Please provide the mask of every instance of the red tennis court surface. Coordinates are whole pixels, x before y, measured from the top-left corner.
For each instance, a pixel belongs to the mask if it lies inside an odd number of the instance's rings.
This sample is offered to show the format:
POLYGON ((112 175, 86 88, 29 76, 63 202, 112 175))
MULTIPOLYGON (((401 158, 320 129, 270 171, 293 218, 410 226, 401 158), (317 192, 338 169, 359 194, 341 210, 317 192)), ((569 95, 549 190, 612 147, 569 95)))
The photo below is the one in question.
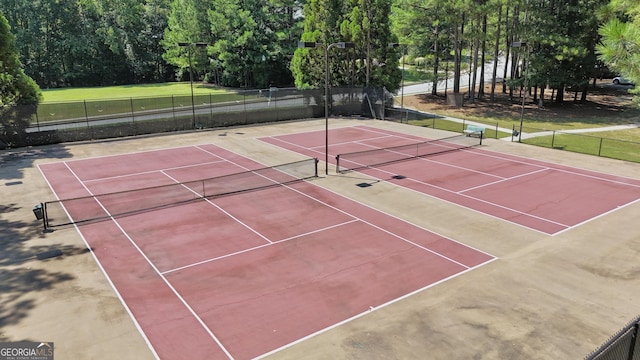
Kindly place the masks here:
MULTIPOLYGON (((581 169, 496 153, 477 148, 472 148, 408 160, 377 167, 358 169, 362 173, 502 219, 548 234, 558 233, 637 201, 640 197, 640 181, 581 169), (402 179, 392 178, 397 175, 403 175, 402 179)), ((335 155, 422 142, 428 139, 365 126, 357 126, 329 130, 329 145, 330 162, 335 163, 335 155)), ((317 131, 273 137, 260 138, 265 142, 307 155, 324 159, 325 149, 325 131, 317 131)))
MULTIPOLYGON (((77 228, 157 357, 169 359, 245 359, 263 356, 453 277, 492 261, 494 257, 335 194, 310 182, 300 181, 291 184, 193 202, 82 225, 77 228)), ((258 163, 213 145, 194 146, 40 165, 40 169, 59 199, 96 195, 91 211, 98 207, 111 214, 122 209, 111 209, 112 204, 99 201, 99 194, 184 182, 262 168, 258 163)), ((130 192, 132 202, 144 202, 148 192, 140 192, 140 198, 130 192)), ((65 209, 72 214, 85 209, 65 209)))

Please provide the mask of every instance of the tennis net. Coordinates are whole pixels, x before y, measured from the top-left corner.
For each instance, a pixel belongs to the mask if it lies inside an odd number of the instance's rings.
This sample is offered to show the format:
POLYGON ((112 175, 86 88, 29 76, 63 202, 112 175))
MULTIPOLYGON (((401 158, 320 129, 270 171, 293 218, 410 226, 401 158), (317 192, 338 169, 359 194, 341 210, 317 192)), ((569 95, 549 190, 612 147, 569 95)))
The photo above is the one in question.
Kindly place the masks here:
POLYGON ((45 231, 74 224, 86 224, 184 204, 205 199, 210 199, 280 186, 317 177, 317 158, 306 160, 194 181, 175 183, 167 185, 100 194, 94 194, 90 196, 49 201, 42 203, 42 219, 45 231))
POLYGON ((476 137, 463 134, 440 139, 432 140, 416 143, 384 148, 375 149, 349 153, 340 154, 336 156, 337 172, 344 172, 352 170, 356 170, 369 167, 380 166, 392 163, 416 158, 430 156, 445 153, 478 146, 482 144, 482 137, 476 137))

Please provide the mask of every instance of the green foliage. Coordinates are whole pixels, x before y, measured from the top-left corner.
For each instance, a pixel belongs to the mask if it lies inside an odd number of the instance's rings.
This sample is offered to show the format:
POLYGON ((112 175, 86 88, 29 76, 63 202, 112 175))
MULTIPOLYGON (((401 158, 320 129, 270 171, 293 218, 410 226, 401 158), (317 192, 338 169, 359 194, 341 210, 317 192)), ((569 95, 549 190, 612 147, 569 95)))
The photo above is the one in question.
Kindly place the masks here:
POLYGON ((329 49, 329 59, 330 86, 341 86, 345 85, 383 87, 395 91, 399 86, 401 75, 398 65, 399 52, 387 45, 396 39, 390 34, 388 14, 390 10, 391 2, 387 0, 354 0, 346 2, 327 0, 311 0, 305 8, 304 32, 301 41, 320 43, 322 45, 314 49, 304 48, 296 50, 291 67, 296 86, 302 88, 311 86, 324 88, 325 79, 326 57, 325 51, 329 45, 339 42, 349 42, 355 45, 355 49, 329 49))
POLYGON ((596 64, 595 47, 598 41, 597 31, 599 22, 597 17, 598 9, 604 4, 606 0, 583 0, 564 3, 534 3, 528 11, 529 17, 523 25, 523 38, 529 42, 531 84, 541 86, 548 84, 553 88, 561 89, 565 87, 584 88, 595 74, 596 64))
POLYGON ((167 28, 163 42, 165 50, 164 59, 177 67, 184 73, 189 70, 188 52, 178 47, 177 42, 205 42, 209 44, 206 52, 194 51, 192 55, 192 66, 197 80, 204 77, 210 81, 226 86, 237 87, 267 87, 271 85, 289 85, 292 80, 287 68, 294 45, 300 31, 297 16, 301 7, 300 2, 292 0, 248 0, 244 1, 214 0, 203 2, 192 0, 173 0, 167 28))
MULTIPOLYGON (((599 32, 602 37, 602 41, 597 48, 600 59, 606 63, 610 68, 618 72, 636 84, 640 84, 640 47, 640 4, 634 2, 630 2, 619 0, 611 2, 611 8, 617 9, 619 13, 600 28, 599 32)), ((637 88, 631 91, 636 94, 640 94, 637 88)), ((640 99, 636 97, 636 102, 640 104, 640 99)))
POLYGON ((28 126, 28 119, 35 113, 38 103, 42 96, 38 85, 28 76, 24 72, 18 57, 14 38, 7 20, 4 15, 0 12, 0 141, 5 144, 10 145, 17 142, 24 133, 24 129, 28 126))
MULTIPOLYGON (((627 77, 639 82, 638 55, 640 24, 640 5, 630 0, 579 0, 557 1, 529 0, 257 0, 88 0, 68 1, 50 0, 28 1, 0 0, 0 11, 4 12, 18 40, 16 45, 26 73, 44 88, 159 82, 173 79, 188 80, 189 66, 188 49, 177 46, 178 42, 207 42, 211 46, 191 50, 192 69, 196 80, 204 79, 225 86, 248 87, 287 86, 294 82, 299 87, 324 87, 324 48, 296 49, 298 40, 319 42, 325 45, 344 41, 356 43, 355 49, 331 49, 329 62, 332 86, 346 85, 380 87, 397 90, 402 78, 399 66, 401 59, 425 58, 424 70, 438 75, 449 64, 456 78, 473 62, 488 62, 493 55, 492 43, 500 45, 496 56, 508 56, 515 52, 510 46, 511 41, 527 41, 530 58, 527 65, 529 85, 584 88, 597 67, 596 44, 601 59, 627 77), (389 48, 388 43, 402 43, 403 47, 389 48), (609 23, 597 30, 605 21, 609 23)), ((523 85, 524 71, 515 67, 509 73, 501 71, 495 76, 520 79, 510 83, 523 85)), ((522 63, 526 53, 516 49, 514 63, 522 63)))

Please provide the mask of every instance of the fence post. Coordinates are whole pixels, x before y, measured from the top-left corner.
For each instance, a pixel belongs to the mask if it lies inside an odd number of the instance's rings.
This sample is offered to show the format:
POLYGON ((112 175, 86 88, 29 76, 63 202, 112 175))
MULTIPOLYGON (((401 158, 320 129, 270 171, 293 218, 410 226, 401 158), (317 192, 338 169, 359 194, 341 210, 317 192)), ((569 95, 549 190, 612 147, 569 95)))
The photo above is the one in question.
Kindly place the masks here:
POLYGON ((635 345, 637 342, 638 333, 640 324, 640 321, 637 321, 633 326, 632 336, 631 338, 629 352, 627 360, 631 360, 638 357, 635 356, 635 345))
POLYGON ((43 232, 49 232, 48 220, 47 207, 47 203, 45 202, 40 204, 43 212, 43 232))
POLYGON ((135 116, 133 104, 133 99, 134 98, 130 97, 130 105, 132 117, 132 122, 135 122, 135 116))
POLYGON ((247 107, 246 101, 247 103, 246 95, 246 91, 244 91, 243 94, 243 100, 244 124, 247 124, 248 118, 247 109, 246 105, 247 107))
POLYGON ((600 139, 598 152, 598 156, 601 156, 601 151, 603 142, 603 138, 601 137, 600 139))
POLYGON ((89 126, 88 112, 87 109, 86 100, 83 100, 83 104, 85 113, 85 118, 87 125, 88 128, 89 126))
POLYGON ((461 132, 464 133, 465 125, 465 121, 467 120, 463 119, 462 122, 462 128, 461 132))
POLYGON ((552 138, 551 147, 553 149, 555 148, 554 144, 555 146, 555 132, 557 131, 553 130, 552 134, 552 138))
POLYGON ((498 133, 499 125, 500 124, 496 123, 495 132, 495 139, 498 139, 498 133))
POLYGON ((179 130, 177 121, 175 113, 175 102, 174 95, 171 95, 172 111, 174 122, 175 129, 176 131, 179 130))
POLYGON ((211 128, 214 127, 214 123, 213 106, 213 102, 212 95, 213 94, 209 93, 209 98, 210 116, 210 123, 209 127, 211 128))

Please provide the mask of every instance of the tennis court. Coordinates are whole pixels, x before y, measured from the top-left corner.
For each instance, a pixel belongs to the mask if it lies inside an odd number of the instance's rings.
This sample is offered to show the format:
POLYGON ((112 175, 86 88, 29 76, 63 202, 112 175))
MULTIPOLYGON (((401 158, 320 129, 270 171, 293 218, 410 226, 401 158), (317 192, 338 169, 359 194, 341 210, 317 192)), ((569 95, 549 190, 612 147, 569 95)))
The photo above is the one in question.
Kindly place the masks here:
POLYGON ((160 358, 243 359, 262 357, 384 307, 493 261, 496 257, 337 194, 314 183, 317 162, 314 158, 268 167, 213 143, 41 164, 39 168, 58 200, 48 203, 46 221, 51 229, 74 224, 136 324, 155 356, 160 358))
MULTIPOLYGON (((640 200, 640 181, 628 178, 488 151, 472 142, 464 135, 430 141, 425 138, 367 126, 348 127, 329 131, 329 159, 337 166, 340 173, 356 172, 443 200, 550 235, 555 235, 640 200)), ((325 151, 325 144, 320 132, 309 132, 261 138, 265 142, 310 156, 321 156, 325 151)))
MULTIPOLYGON (((552 235, 406 187, 404 181, 416 176, 402 169, 403 180, 381 175, 383 182, 365 173, 366 167, 337 173, 333 162, 327 177, 321 160, 319 178, 296 180, 314 156, 324 160, 325 119, 101 141, 93 141, 2 151, 0 225, 0 341, 34 340, 55 342, 56 358, 85 359, 229 358, 216 339, 237 359, 241 344, 252 336, 257 347, 239 352, 273 360, 321 359, 554 359, 582 357, 597 348, 638 313, 639 200, 552 235), (137 207, 142 197, 130 193, 132 208, 124 205, 125 196, 100 196, 115 211, 117 220, 88 220, 105 215, 107 210, 86 206, 86 220, 77 229, 60 223, 53 206, 52 232, 42 232, 42 222, 35 219, 32 206, 61 194, 83 198, 93 191, 97 194, 150 187, 171 189, 164 198, 156 191, 157 200, 173 198, 181 203, 164 206, 162 201, 137 207), (398 272, 391 271, 384 254, 398 248, 401 231, 434 245, 459 242, 496 258, 487 267, 457 260, 474 270, 446 271, 455 265, 426 271, 401 257, 403 251, 396 252, 398 272), (256 232, 230 220, 206 200, 218 205, 243 199, 228 211, 240 211, 242 221, 259 212, 293 227, 277 238, 296 237, 253 249, 257 239, 266 242, 260 235, 279 233, 277 229, 260 225, 256 232), (230 178, 248 168, 291 184, 273 186, 260 180, 262 189, 221 196, 215 194, 239 190, 201 179, 230 178), (383 235, 362 220, 355 220, 363 234, 350 223, 308 234, 303 231, 345 219, 361 218, 394 232, 383 235), (335 262, 352 257, 368 260, 377 251, 381 262, 344 269, 335 262), (308 144, 300 143, 290 151, 258 139, 297 139, 306 135, 308 144), (193 152, 193 144, 214 144, 211 156, 193 152), (241 283, 254 302, 229 297, 231 292, 242 295, 241 283), (299 207, 302 194, 313 196, 313 206, 299 207), (302 306, 290 299, 307 294, 310 306, 302 306), (204 258, 215 260, 192 267, 170 271, 204 258), (276 292, 260 294, 252 290, 264 283, 276 292), (345 320, 341 322, 323 312, 330 307, 345 320), (399 297, 379 295, 378 289, 409 295, 399 297), (274 171, 264 165, 301 164, 274 171), (369 300, 396 299, 376 308, 369 300), (42 174, 47 166, 47 180, 54 180, 55 195, 42 174), (348 290, 358 289, 370 298, 364 300, 348 290), (206 307, 210 303, 228 310, 229 314, 206 307), (310 213, 321 214, 323 221, 310 220, 310 213), (79 171, 80 180, 60 164, 79 171), (175 179, 189 188, 177 192, 175 179), (428 288, 410 292, 417 282, 428 288), (261 201, 257 194, 269 194, 282 191, 261 201), (419 282, 414 272, 421 272, 427 279, 419 282), (228 323, 236 316, 247 324, 228 323), (45 259, 39 255, 57 253, 62 255, 45 259), (305 186, 294 198, 289 192, 305 186), (222 269, 224 277, 210 275, 222 269), (325 327, 316 318, 335 325, 325 327), (374 233, 371 243, 362 238, 374 233), (433 272, 444 280, 434 282, 433 272), (315 327, 296 326, 307 322, 315 327)), ((485 153, 484 159, 496 158, 504 176, 520 163, 589 174, 628 185, 640 179, 638 164, 485 138, 482 146, 455 150, 446 155, 485 153)), ((452 133, 386 121, 342 118, 329 120, 331 156, 360 150, 347 135, 361 133, 363 126, 400 135, 396 141, 380 141, 381 146, 398 146, 415 137, 416 143, 449 137, 452 133)), ((580 202, 568 212, 580 212, 593 205, 580 202)), ((417 258, 426 250, 404 243, 417 258)), ((421 164, 409 159, 384 165, 421 164)))

